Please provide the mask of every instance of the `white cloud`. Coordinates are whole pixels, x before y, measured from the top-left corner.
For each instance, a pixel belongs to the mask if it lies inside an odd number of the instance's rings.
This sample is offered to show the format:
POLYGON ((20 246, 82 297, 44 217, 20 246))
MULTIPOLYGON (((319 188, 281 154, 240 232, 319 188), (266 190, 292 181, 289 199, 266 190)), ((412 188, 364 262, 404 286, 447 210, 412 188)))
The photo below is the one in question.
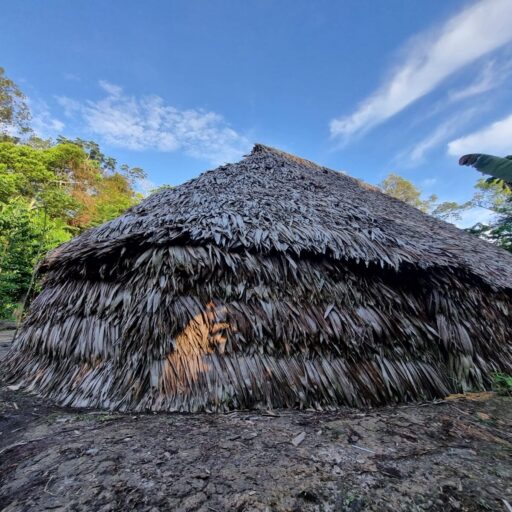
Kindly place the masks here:
POLYGON ((411 148, 399 154, 398 158, 405 165, 414 166, 419 165, 425 161, 425 157, 427 153, 436 147, 446 142, 469 121, 481 112, 481 106, 477 106, 464 111, 458 112, 452 116, 449 120, 439 125, 437 128, 411 148))
POLYGON ((436 185, 438 180, 435 178, 424 178, 426 179, 422 180, 421 185, 424 187, 431 187, 435 185, 436 185))
POLYGON ((466 87, 456 91, 452 91, 449 95, 449 99, 453 101, 459 101, 491 90, 499 86, 510 72, 510 66, 498 68, 494 60, 487 63, 482 69, 476 80, 466 87))
POLYGON ((448 154, 456 156, 460 156, 467 153, 493 153, 499 155, 507 155, 512 153, 512 113, 508 117, 504 118, 468 135, 456 139, 448 143, 448 154))
POLYGON ((390 79, 378 90, 363 102, 353 114, 332 120, 330 126, 331 136, 344 138, 353 134, 363 132, 393 116, 437 87, 443 80, 472 62, 512 41, 512 0, 481 0, 470 7, 465 9, 447 21, 439 30, 423 36, 408 53, 404 62, 392 73, 390 79))
POLYGON ((79 118, 90 132, 100 137, 109 145, 135 150, 150 149, 167 152, 182 151, 191 156, 207 160, 215 164, 236 160, 251 147, 248 139, 231 128, 220 114, 199 109, 180 109, 168 104, 160 97, 155 95, 138 97, 126 94, 121 87, 101 80, 100 85, 107 95, 100 100, 82 102, 66 97, 57 98, 67 116, 79 118))
POLYGON ((54 117, 51 113, 47 103, 38 99, 28 98, 28 104, 32 113, 31 126, 36 134, 41 137, 53 137, 61 133, 65 126, 64 122, 54 117))
POLYGON ((123 91, 122 87, 118 86, 107 81, 101 80, 99 82, 100 87, 106 92, 110 95, 116 97, 121 97, 123 93, 123 91))
POLYGON ((151 180, 147 178, 142 178, 137 180, 136 184, 136 188, 138 192, 142 193, 144 197, 146 197, 151 194, 154 190, 158 188, 157 184, 151 180))
POLYGON ((472 227, 479 223, 486 224, 490 222, 490 220, 496 215, 491 211, 484 208, 475 207, 461 212, 460 211, 459 218, 452 220, 453 224, 460 228, 467 228, 472 227))
POLYGON ((453 122, 447 122, 442 124, 438 127, 430 134, 414 146, 410 151, 408 156, 410 164, 414 165, 418 165, 424 161, 426 153, 447 139, 452 134, 454 129, 453 122))
POLYGON ((80 112, 81 108, 81 104, 79 102, 66 97, 57 96, 56 99, 57 101, 64 110, 64 115, 67 117, 72 117, 80 112))
MULTIPOLYGON (((65 126, 64 122, 57 118, 53 117, 48 104, 44 101, 36 97, 27 97, 26 102, 30 112, 31 116, 28 124, 32 130, 34 135, 43 138, 52 138, 61 133, 65 126)), ((0 130, 13 137, 23 137, 27 135, 20 132, 18 127, 0 123, 0 130)))
POLYGON ((81 78, 77 75, 72 73, 66 72, 63 73, 63 78, 68 81, 72 81, 77 82, 81 81, 81 78))

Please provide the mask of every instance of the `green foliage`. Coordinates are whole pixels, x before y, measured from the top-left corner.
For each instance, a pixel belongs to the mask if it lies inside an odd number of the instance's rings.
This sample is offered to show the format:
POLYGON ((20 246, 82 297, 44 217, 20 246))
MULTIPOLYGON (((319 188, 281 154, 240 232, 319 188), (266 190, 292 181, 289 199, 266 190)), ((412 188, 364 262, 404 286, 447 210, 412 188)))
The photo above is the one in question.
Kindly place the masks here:
MULTIPOLYGON (((460 213, 470 208, 480 207, 489 210, 495 214, 490 223, 486 224, 479 223, 467 230, 469 232, 512 252, 512 195, 511 184, 500 179, 492 178, 479 180, 475 186, 476 190, 472 199, 461 204, 450 201, 437 203, 437 197, 433 195, 426 199, 422 199, 420 190, 411 182, 406 179, 395 174, 391 174, 379 185, 384 192, 442 220, 451 220, 460 218, 460 213)), ((502 159, 512 163, 510 157, 502 159)))
POLYGON ((512 196, 510 188, 503 180, 493 179, 480 179, 475 185, 476 192, 471 201, 472 205, 488 209, 498 213, 508 206, 507 204, 512 196))
POLYGON ((500 157, 484 154, 469 154, 461 157, 459 161, 460 165, 472 166, 482 173, 491 176, 491 178, 479 180, 476 185, 477 191, 470 202, 472 206, 481 207, 489 210, 495 214, 488 224, 478 223, 467 231, 498 245, 507 250, 512 252, 512 156, 500 157))
POLYGON ((466 202, 461 204, 454 201, 446 201, 435 206, 430 213, 434 216, 442 220, 450 220, 450 221, 461 218, 461 213, 462 211, 471 207, 471 202, 466 202))
POLYGON ((468 207, 468 203, 461 204, 454 202, 449 202, 437 203, 437 195, 431 195, 426 199, 422 199, 421 194, 421 190, 415 186, 412 182, 398 175, 391 173, 379 185, 383 192, 410 205, 415 207, 424 212, 432 215, 444 220, 459 216, 460 211, 468 207))
POLYGON ((381 182, 380 187, 384 193, 415 207, 426 213, 430 210, 437 200, 437 196, 433 195, 426 199, 421 199, 421 191, 410 181, 398 175, 391 173, 381 182))
POLYGON ((106 163, 93 160, 81 145, 66 141, 52 146, 45 144, 31 145, 0 141, 0 318, 12 315, 29 288, 33 268, 46 252, 83 230, 112 219, 140 200, 140 195, 134 191, 131 169, 111 170, 114 160, 102 157, 106 163))
POLYGON ((109 176, 104 177, 99 187, 99 191, 96 203, 96 213, 92 221, 92 225, 100 224, 118 216, 124 211, 138 202, 143 198, 140 194, 135 194, 132 189, 130 183, 124 175, 117 172, 109 176))
POLYGON ((25 198, 17 197, 0 204, 0 318, 6 318, 11 317, 19 302, 22 301, 29 287, 34 265, 46 251, 67 240, 71 237, 63 221, 58 219, 49 219, 44 210, 33 207, 25 198))
POLYGON ((512 395, 512 376, 501 373, 493 373, 493 390, 499 394, 506 395, 512 395))
POLYGON ((4 68, 0 67, 0 138, 8 137, 13 134, 25 134, 31 131, 29 126, 29 122, 31 117, 29 109, 27 105, 25 96, 15 83, 6 76, 4 68))
POLYGON ((96 162, 97 166, 107 172, 118 172, 127 178, 132 184, 139 180, 147 177, 147 173, 140 167, 131 167, 126 164, 122 164, 118 170, 117 160, 109 156, 106 156, 101 150, 100 146, 95 141, 86 141, 80 138, 73 139, 69 139, 60 135, 57 139, 57 143, 65 146, 73 145, 79 147, 87 157, 88 160, 96 162))
POLYGON ((140 195, 134 191, 132 169, 110 170, 115 160, 102 157, 104 163, 92 159, 82 145, 67 141, 63 141, 52 146, 19 144, 14 142, 0 142, 0 245, 2 252, 0 263, 0 317, 12 314, 16 306, 28 289, 34 265, 47 251, 83 230, 112 219, 140 200, 140 195))
POLYGON ((512 156, 501 157, 485 154, 469 154, 461 157, 459 161, 460 165, 472 166, 480 172, 490 176, 495 179, 502 180, 509 183, 512 183, 512 156))
POLYGON ((165 190, 169 190, 174 188, 174 186, 173 185, 165 184, 163 185, 158 186, 155 188, 150 190, 149 193, 150 195, 156 193, 161 192, 165 190))
POLYGON ((480 179, 475 186, 477 190, 472 200, 470 201, 472 206, 484 208, 494 213, 494 216, 488 224, 479 223, 468 229, 468 231, 507 250, 512 252, 512 192, 509 185, 503 181, 498 179, 480 179))

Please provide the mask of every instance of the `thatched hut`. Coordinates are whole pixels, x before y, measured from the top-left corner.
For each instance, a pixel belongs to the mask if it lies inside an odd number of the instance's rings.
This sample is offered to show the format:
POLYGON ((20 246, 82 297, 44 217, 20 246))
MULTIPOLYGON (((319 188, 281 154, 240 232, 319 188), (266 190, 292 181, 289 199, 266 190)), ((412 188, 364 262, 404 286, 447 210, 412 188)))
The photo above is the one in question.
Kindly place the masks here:
POLYGON ((355 179, 291 155, 257 144, 251 154, 238 163, 221 166, 177 187, 156 193, 117 219, 90 230, 52 252, 40 268, 45 275, 42 291, 32 304, 5 366, 9 379, 66 405, 152 411, 211 411, 258 407, 329 407, 339 405, 364 406, 437 397, 469 388, 489 387, 493 371, 512 371, 512 255, 388 196, 355 179))

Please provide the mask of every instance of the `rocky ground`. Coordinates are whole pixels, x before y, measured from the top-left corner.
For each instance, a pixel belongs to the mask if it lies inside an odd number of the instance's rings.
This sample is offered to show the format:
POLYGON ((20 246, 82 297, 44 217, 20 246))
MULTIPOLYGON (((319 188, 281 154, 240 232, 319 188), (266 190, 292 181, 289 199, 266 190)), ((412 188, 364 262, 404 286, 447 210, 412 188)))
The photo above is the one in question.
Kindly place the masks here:
MULTIPOLYGON (((61 408, 7 386, 0 381, 0 511, 54 510, 71 511, 157 511, 164 510, 213 512, 266 510, 271 511, 512 511, 512 399, 488 393, 454 397, 440 402, 361 411, 349 409, 326 413, 307 411, 241 412, 224 415, 135 415, 61 408)), ((12 331, 0 331, 0 358, 6 355, 12 331)))

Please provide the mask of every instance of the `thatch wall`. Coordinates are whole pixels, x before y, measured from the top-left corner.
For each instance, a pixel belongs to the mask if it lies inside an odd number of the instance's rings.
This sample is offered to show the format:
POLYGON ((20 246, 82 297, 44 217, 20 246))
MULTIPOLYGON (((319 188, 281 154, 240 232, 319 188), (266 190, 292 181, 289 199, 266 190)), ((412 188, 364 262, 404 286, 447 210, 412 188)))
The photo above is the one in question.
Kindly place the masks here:
POLYGON ((244 161, 212 171, 176 189, 155 194, 120 218, 88 232, 53 252, 41 268, 46 274, 43 290, 33 303, 5 367, 9 378, 66 405, 144 410, 189 411, 260 407, 328 407, 344 404, 363 406, 432 398, 468 388, 489 387, 493 371, 512 372, 512 291, 512 256, 387 196, 353 179, 259 145, 244 161))

